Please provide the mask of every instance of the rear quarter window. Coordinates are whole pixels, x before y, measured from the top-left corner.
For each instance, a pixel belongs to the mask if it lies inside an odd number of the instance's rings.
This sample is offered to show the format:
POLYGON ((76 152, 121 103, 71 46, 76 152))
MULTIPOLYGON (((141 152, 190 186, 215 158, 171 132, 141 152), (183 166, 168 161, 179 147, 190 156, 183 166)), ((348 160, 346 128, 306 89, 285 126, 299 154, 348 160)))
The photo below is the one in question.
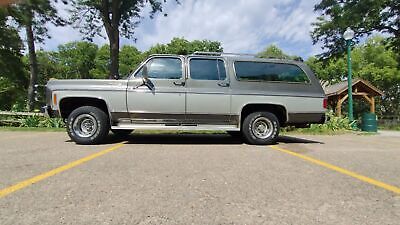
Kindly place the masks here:
POLYGON ((263 81, 272 82, 305 83, 310 83, 309 79, 306 74, 299 66, 292 64, 277 63, 267 62, 256 62, 240 61, 236 61, 234 64, 237 79, 240 81, 263 81))

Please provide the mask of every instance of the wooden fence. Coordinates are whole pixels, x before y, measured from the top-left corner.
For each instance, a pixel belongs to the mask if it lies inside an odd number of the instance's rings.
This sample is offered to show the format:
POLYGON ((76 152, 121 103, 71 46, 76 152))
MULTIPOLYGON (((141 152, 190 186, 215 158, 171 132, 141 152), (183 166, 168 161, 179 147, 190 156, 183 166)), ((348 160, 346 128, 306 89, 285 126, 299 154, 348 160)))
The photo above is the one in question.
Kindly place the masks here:
POLYGON ((24 112, 18 112, 4 111, 0 111, 0 126, 19 126, 24 118, 32 116, 36 116, 43 117, 46 115, 44 113, 40 113, 24 112))
POLYGON ((384 126, 399 126, 400 124, 400 115, 386 115, 384 116, 378 116, 378 124, 384 126))

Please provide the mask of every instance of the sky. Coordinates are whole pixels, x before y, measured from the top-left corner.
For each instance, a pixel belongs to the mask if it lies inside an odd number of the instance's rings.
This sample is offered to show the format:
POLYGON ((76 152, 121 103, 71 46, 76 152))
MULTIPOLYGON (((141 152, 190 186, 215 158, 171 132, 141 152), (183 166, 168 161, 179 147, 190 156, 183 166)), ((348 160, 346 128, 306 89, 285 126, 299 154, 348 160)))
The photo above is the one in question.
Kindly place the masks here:
MULTIPOLYGON (((168 43, 174 37, 182 37, 189 40, 201 40, 206 39, 221 42, 225 52, 244 53, 256 53, 261 51, 271 44, 275 44, 288 54, 301 56, 305 59, 322 51, 319 45, 313 45, 310 36, 312 28, 311 23, 315 21, 317 16, 313 9, 318 0, 180 0, 180 5, 172 0, 168 0, 165 4, 163 13, 158 13, 153 19, 149 18, 148 7, 142 11, 143 20, 135 32, 136 42, 132 39, 121 39, 121 45, 133 45, 143 52, 158 43, 168 43), (168 14, 165 18, 164 13, 168 14)), ((39 46, 46 50, 56 50, 58 45, 72 41, 82 40, 82 35, 72 27, 56 27, 49 25, 51 39, 39 46)), ((64 6, 58 3, 57 7, 61 15, 68 16, 64 6)), ((93 41, 101 46, 109 41, 99 37, 93 41)))

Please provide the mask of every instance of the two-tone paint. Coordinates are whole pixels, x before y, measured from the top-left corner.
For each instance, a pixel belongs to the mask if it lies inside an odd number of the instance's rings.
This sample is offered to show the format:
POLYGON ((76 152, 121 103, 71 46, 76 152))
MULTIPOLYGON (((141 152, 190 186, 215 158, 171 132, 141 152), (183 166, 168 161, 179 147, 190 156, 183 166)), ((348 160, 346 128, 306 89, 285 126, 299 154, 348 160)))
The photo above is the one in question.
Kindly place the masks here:
POLYGON ((63 108, 62 103, 69 99, 95 99, 103 101, 107 108, 111 124, 113 129, 194 129, 227 130, 239 130, 241 125, 241 114, 246 106, 277 106, 283 109, 285 115, 281 125, 294 124, 319 123, 323 122, 325 110, 323 106, 324 92, 318 80, 313 73, 304 63, 290 60, 266 59, 243 57, 217 56, 201 56, 153 55, 141 64, 128 78, 120 80, 50 80, 47 85, 47 103, 50 110, 65 116, 62 112, 63 108), (310 82, 300 83, 251 81, 241 81, 237 79, 234 64, 238 61, 254 61, 293 64, 301 68, 308 76, 310 82), (182 65, 182 77, 178 79, 150 79, 155 88, 151 89, 143 84, 143 78, 135 76, 148 61, 158 57, 168 57, 181 59, 182 65), (189 65, 192 58, 220 59, 224 61, 227 75, 225 80, 199 80, 191 79, 189 65))

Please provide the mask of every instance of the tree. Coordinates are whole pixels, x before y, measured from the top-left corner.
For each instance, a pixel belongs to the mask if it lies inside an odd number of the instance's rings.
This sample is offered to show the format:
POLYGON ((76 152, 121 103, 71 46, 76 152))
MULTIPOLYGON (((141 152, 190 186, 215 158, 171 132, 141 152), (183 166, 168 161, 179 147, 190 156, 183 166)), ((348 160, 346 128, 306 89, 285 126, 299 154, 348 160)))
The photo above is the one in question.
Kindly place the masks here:
POLYGON ((131 71, 135 69, 144 59, 144 57, 140 51, 136 48, 132 46, 126 45, 124 45, 121 49, 120 53, 121 57, 121 59, 119 63, 120 70, 120 74, 124 76, 128 75, 131 71))
POLYGON ((104 27, 109 41, 110 49, 110 69, 109 78, 119 79, 119 57, 120 35, 127 38, 132 38, 134 34, 135 29, 140 22, 142 9, 149 3, 151 7, 150 17, 153 18, 154 14, 159 11, 162 12, 162 3, 157 0, 76 0, 73 5, 74 7, 72 20, 83 34, 90 40, 97 35, 101 36, 104 27))
POLYGON ((311 34, 314 44, 322 41, 323 49, 327 51, 321 54, 322 58, 326 59, 332 56, 339 56, 345 51, 345 41, 343 38, 343 34, 347 27, 351 27, 356 32, 354 40, 357 44, 362 37, 368 36, 375 31, 389 34, 391 36, 388 40, 394 51, 400 54, 400 1, 396 0, 323 0, 315 6, 314 10, 322 14, 313 25, 314 29, 311 34))
POLYGON ((157 44, 144 53, 147 56, 151 54, 170 54, 187 55, 192 54, 197 51, 216 52, 222 52, 223 50, 220 42, 207 40, 199 40, 189 41, 183 38, 178 38, 174 37, 169 43, 165 44, 157 44))
POLYGON ((82 42, 73 42, 58 46, 58 52, 56 56, 58 62, 63 69, 63 73, 66 77, 70 78, 81 79, 87 79, 92 78, 90 75, 90 70, 94 69, 95 65, 95 60, 98 49, 97 45, 89 42, 85 42, 81 41, 82 42))
MULTIPOLYGON (((353 76, 356 78, 361 78, 371 82, 374 85, 384 92, 384 95, 377 103, 380 110, 377 112, 385 115, 398 115, 400 112, 400 73, 399 64, 396 59, 397 55, 389 44, 388 44, 386 39, 381 37, 374 37, 369 39, 363 44, 355 47, 352 52, 353 68, 353 76)), ((331 83, 336 83, 345 79, 347 75, 346 64, 346 60, 345 56, 337 58, 331 58, 324 63, 318 60, 314 57, 308 59, 306 62, 321 80, 329 81, 331 83)))
POLYGON ((45 38, 50 38, 47 32, 48 31, 45 25, 49 22, 57 26, 61 26, 65 25, 65 21, 60 17, 58 16, 57 11, 53 4, 52 5, 53 1, 49 0, 27 0, 19 2, 18 4, 9 6, 10 15, 12 16, 19 25, 21 27, 25 29, 28 49, 29 54, 30 74, 30 78, 28 92, 28 109, 29 111, 33 110, 34 106, 34 96, 35 86, 38 80, 38 71, 37 58, 35 50, 35 42, 43 42, 45 38))
MULTIPOLYGON (((121 59, 119 62, 120 74, 124 76, 128 75, 130 71, 134 70, 143 60, 145 58, 139 50, 132 46, 124 45, 120 51, 121 59)), ((94 60, 95 67, 90 71, 91 78, 104 79, 106 78, 109 71, 110 64, 109 45, 103 45, 98 51, 94 60)))
POLYGON ((273 58, 284 59, 288 59, 302 61, 304 60, 301 57, 297 56, 292 56, 285 53, 280 48, 273 44, 267 46, 263 51, 257 54, 258 57, 263 58, 273 58))
POLYGON ((23 68, 23 64, 21 60, 21 51, 23 47, 21 39, 19 38, 18 31, 7 23, 8 17, 8 12, 5 8, 0 8, 0 109, 5 110, 9 110, 15 102, 20 94, 20 90, 24 90, 27 82, 23 68))
POLYGON ((291 57, 283 52, 282 50, 275 45, 273 44, 272 44, 267 47, 261 52, 256 55, 261 58, 273 58, 286 59, 290 59, 291 57))
POLYGON ((92 78, 99 79, 103 79, 107 78, 109 74, 110 60, 110 50, 109 45, 106 44, 99 48, 97 52, 96 56, 94 60, 95 67, 90 71, 90 75, 92 78))

